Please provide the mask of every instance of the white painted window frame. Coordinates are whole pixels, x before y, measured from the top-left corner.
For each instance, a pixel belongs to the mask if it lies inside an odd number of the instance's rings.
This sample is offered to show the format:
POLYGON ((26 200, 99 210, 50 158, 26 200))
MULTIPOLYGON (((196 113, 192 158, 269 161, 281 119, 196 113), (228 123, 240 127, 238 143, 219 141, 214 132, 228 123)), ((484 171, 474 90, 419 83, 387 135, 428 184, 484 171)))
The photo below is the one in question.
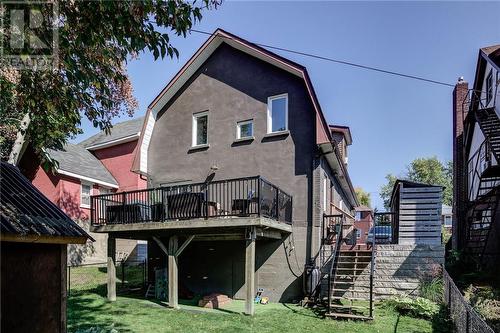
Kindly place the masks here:
POLYGON ((93 184, 93 183, 82 181, 81 180, 80 189, 80 207, 83 208, 90 208, 91 204, 90 196, 91 197, 92 196, 93 184), (83 190, 84 186, 88 186, 89 188, 89 195, 88 193, 89 199, 89 204, 83 203, 83 190))
POLYGON ((194 113, 192 117, 192 147, 197 147, 204 146, 208 145, 209 139, 208 130, 209 126, 209 122, 208 111, 201 111, 203 112, 194 113), (206 143, 201 144, 197 144, 197 119, 204 116, 207 116, 207 138, 206 143))
POLYGON ((284 93, 284 94, 277 95, 268 97, 267 108, 267 134, 277 133, 282 132, 288 131, 288 93, 284 93), (285 98, 285 130, 281 131, 277 131, 273 132, 272 129, 272 101, 278 99, 282 99, 280 98, 285 98))
POLYGON ((250 119, 248 120, 237 122, 237 129, 236 138, 239 139, 243 139, 252 138, 254 135, 254 124, 253 119, 250 119), (252 126, 252 132, 250 136, 241 137, 241 125, 251 124, 252 126))

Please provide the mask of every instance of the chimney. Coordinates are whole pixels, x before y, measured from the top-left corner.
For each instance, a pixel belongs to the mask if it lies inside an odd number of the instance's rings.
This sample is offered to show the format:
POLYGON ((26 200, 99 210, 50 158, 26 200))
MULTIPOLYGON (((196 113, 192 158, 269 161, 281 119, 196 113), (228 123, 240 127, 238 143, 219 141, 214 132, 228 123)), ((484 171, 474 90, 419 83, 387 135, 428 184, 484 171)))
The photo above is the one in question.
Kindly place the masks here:
POLYGON ((468 84, 461 76, 457 82, 453 91, 453 181, 453 210, 452 245, 453 249, 461 249, 465 246, 466 228, 466 208, 467 192, 466 194, 467 168, 464 153, 464 144, 463 139, 464 122, 468 109, 468 84))

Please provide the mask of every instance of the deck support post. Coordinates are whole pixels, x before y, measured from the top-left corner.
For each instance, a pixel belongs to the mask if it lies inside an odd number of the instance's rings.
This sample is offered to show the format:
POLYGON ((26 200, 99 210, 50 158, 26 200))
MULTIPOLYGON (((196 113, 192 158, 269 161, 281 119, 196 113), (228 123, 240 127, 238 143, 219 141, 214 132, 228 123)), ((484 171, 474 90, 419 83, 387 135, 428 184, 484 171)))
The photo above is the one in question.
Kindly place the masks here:
POLYGON ((116 259, 116 239, 110 235, 108 235, 107 246, 107 299, 110 301, 116 301, 116 259))
POLYGON ((168 287, 169 307, 177 309, 179 308, 178 301, 178 265, 176 253, 178 249, 178 236, 171 236, 169 240, 168 251, 168 287))
POLYGON ((245 285, 246 291, 245 310, 245 314, 253 316, 255 312, 254 298, 255 288, 255 260, 256 238, 256 232, 255 227, 252 227, 247 230, 246 239, 245 262, 245 285))

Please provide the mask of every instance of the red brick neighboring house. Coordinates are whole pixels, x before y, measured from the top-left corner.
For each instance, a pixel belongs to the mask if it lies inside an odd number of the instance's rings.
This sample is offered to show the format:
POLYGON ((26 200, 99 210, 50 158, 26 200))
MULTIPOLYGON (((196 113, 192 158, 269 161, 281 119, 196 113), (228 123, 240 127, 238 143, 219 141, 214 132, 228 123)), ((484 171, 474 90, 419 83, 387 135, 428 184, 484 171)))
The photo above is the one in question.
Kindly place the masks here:
POLYGON ((360 206, 355 208, 356 213, 354 225, 355 229, 356 241, 357 244, 366 244, 367 236, 370 229, 373 225, 374 215, 373 211, 370 207, 364 206, 360 206))
MULTIPOLYGON (((68 144, 61 150, 48 150, 51 157, 58 161, 59 165, 55 173, 49 172, 40 167, 35 172, 32 182, 36 187, 70 217, 89 231, 90 205, 90 196, 99 194, 133 190, 146 188, 147 182, 144 178, 130 171, 138 142, 143 121, 143 117, 115 124, 109 136, 103 131, 77 144, 68 144)), ((93 244, 88 244, 92 249, 77 250, 78 258, 74 258, 73 251, 69 250, 70 262, 75 263, 105 261, 106 239, 101 235, 92 235, 97 241, 93 244)), ((117 258, 129 257, 135 248, 136 242, 123 242, 117 245, 117 258)))

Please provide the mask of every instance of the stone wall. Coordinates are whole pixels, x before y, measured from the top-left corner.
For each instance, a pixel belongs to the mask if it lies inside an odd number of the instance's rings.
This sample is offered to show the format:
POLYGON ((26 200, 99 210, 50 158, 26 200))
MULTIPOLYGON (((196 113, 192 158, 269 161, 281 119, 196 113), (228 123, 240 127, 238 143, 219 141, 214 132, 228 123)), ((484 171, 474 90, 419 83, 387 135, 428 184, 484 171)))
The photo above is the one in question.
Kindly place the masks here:
POLYGON ((444 246, 440 245, 418 245, 377 245, 376 262, 375 266, 374 287, 375 299, 383 299, 397 295, 401 296, 405 294, 418 295, 420 281, 427 278, 431 278, 441 272, 441 266, 444 262, 444 246))

